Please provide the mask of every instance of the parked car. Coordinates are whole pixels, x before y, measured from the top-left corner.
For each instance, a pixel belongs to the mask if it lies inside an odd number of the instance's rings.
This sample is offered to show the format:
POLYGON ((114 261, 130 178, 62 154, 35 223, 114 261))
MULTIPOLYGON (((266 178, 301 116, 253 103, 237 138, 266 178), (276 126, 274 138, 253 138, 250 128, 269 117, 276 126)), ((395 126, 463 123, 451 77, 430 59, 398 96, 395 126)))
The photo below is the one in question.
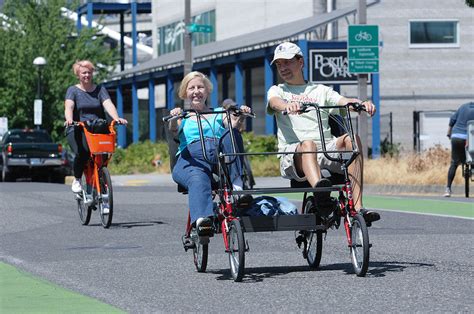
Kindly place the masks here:
POLYGON ((26 177, 36 181, 40 181, 64 183, 65 176, 70 174, 70 164, 67 153, 65 155, 61 144, 54 143, 46 130, 36 129, 11 129, 5 133, 0 144, 1 155, 0 164, 2 170, 1 179, 4 181, 14 181, 18 178, 22 178, 26 177))

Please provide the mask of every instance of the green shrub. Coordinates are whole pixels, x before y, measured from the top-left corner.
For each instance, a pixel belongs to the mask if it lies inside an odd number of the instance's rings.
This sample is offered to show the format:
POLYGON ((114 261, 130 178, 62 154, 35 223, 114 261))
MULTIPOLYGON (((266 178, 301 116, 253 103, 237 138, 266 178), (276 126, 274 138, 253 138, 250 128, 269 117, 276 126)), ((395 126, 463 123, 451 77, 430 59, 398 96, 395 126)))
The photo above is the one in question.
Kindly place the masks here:
MULTIPOLYGON (((277 138, 272 135, 268 136, 260 135, 255 135, 252 131, 247 133, 243 133, 243 139, 244 145, 246 152, 251 153, 271 152, 275 152, 278 150, 277 145, 277 138)), ((280 176, 279 161, 276 155, 264 155, 262 156, 250 156, 250 161, 253 174, 255 177, 264 176, 280 176)))
POLYGON ((169 173, 169 160, 168 147, 166 142, 161 142, 153 143, 149 141, 146 141, 141 143, 131 144, 125 149, 117 148, 109 166, 109 168, 113 174, 125 174, 148 173, 156 171, 165 173, 169 173), (160 165, 156 166, 154 163, 155 158, 160 160, 160 165))
MULTIPOLYGON (((153 172, 166 173, 170 173, 168 145, 165 141, 161 142, 153 143, 148 141, 132 144, 125 149, 117 148, 109 165, 109 168, 112 174, 126 174, 149 173, 153 172), (153 162, 159 154, 160 165, 156 166, 153 162)), ((244 145, 247 152, 251 153, 266 152, 277 152, 277 140, 275 136, 269 136, 257 135, 250 132, 243 134, 244 145)), ((251 165, 254 176, 279 176, 279 162, 275 154, 265 156, 250 156, 251 165)))

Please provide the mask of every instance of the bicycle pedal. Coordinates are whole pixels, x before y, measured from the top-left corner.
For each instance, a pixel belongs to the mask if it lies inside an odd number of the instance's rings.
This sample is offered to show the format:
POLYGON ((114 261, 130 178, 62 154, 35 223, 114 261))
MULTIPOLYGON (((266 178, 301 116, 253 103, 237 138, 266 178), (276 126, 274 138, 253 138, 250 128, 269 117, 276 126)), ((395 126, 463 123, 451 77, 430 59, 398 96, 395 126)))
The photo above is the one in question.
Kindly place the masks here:
POLYGON ((295 240, 297 244, 298 248, 302 249, 301 248, 301 246, 304 242, 306 237, 301 234, 299 236, 295 238, 295 240))
POLYGON ((195 248, 195 244, 190 237, 187 237, 183 236, 182 240, 183 244, 183 247, 186 252, 190 249, 194 249, 195 248))

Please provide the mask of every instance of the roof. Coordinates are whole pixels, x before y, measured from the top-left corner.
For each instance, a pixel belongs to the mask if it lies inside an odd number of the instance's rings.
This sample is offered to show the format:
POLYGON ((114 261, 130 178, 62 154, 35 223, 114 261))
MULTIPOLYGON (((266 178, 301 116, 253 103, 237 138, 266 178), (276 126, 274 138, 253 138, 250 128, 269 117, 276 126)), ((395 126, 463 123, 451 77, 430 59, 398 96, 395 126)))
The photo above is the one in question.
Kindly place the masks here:
MULTIPOLYGON (((351 14, 355 14, 358 8, 352 7, 347 8, 338 9, 331 12, 317 15, 296 21, 237 36, 223 40, 197 46, 193 46, 193 63, 200 62, 221 57, 240 53, 273 46, 285 41, 290 41, 298 39, 299 35, 306 33, 351 14)), ((162 55, 156 58, 111 76, 110 80, 116 80, 157 71, 160 71, 184 65, 184 50, 180 50, 162 55)), ((380 0, 374 0, 366 5, 371 6, 380 2, 380 0)))

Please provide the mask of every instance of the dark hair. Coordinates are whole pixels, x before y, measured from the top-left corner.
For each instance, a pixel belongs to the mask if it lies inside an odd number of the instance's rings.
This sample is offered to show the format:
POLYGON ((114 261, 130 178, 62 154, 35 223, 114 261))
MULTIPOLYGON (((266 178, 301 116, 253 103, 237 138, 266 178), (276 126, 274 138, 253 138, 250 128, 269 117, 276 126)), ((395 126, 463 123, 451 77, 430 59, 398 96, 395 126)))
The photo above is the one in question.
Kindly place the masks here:
POLYGON ((234 99, 228 98, 224 100, 223 99, 222 106, 224 109, 235 108, 237 107, 237 104, 232 100, 234 99))

